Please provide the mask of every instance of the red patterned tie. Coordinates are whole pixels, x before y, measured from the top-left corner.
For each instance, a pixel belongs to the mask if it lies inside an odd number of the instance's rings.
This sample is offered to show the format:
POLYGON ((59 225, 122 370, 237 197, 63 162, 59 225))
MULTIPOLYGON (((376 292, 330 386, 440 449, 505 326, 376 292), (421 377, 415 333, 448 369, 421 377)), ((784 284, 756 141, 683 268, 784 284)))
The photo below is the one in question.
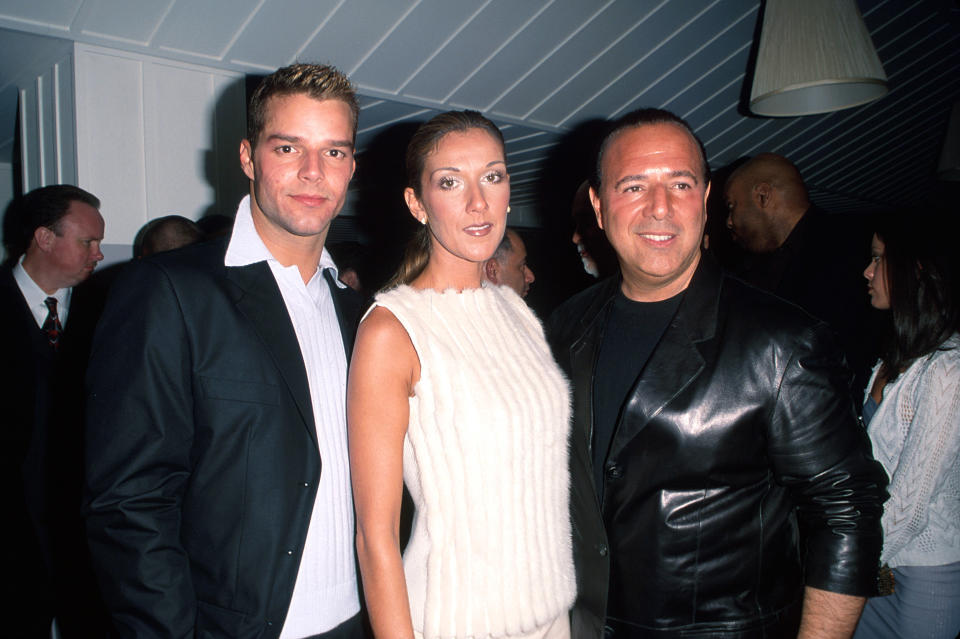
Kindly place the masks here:
POLYGON ((47 297, 44 302, 48 309, 48 314, 43 324, 42 329, 47 335, 50 346, 55 350, 58 348, 59 341, 62 330, 62 326, 57 311, 57 300, 53 297, 47 297))

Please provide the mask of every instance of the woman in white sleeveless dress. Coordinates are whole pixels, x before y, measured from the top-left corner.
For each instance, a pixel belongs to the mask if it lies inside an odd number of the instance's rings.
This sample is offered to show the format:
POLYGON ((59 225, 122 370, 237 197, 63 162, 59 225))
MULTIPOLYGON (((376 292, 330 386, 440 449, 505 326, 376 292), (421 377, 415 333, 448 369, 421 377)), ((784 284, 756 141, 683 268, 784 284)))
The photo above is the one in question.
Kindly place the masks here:
POLYGON ((511 288, 482 283, 481 266, 496 250, 505 230, 510 192, 502 135, 493 123, 474 111, 442 113, 420 127, 408 146, 406 203, 422 226, 391 286, 380 294, 359 327, 348 383, 348 419, 352 473, 357 517, 357 546, 366 602, 375 636, 392 638, 569 637, 568 611, 576 595, 568 501, 567 441, 569 425, 569 387, 551 356, 538 320, 511 288), (398 529, 404 481, 416 505, 411 538, 401 558, 398 529))

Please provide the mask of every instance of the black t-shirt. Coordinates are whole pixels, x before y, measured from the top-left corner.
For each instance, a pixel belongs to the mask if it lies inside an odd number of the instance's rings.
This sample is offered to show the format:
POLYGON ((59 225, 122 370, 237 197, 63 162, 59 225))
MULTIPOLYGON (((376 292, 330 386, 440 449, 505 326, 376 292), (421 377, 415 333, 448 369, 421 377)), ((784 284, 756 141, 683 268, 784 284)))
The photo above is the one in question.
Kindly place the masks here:
POLYGON ((608 318, 595 369, 593 394, 594 422, 592 446, 595 484, 598 496, 602 500, 604 466, 612 439, 625 401, 652 352, 675 314, 682 298, 682 293, 666 300, 655 302, 639 302, 630 300, 621 291, 615 299, 608 318))

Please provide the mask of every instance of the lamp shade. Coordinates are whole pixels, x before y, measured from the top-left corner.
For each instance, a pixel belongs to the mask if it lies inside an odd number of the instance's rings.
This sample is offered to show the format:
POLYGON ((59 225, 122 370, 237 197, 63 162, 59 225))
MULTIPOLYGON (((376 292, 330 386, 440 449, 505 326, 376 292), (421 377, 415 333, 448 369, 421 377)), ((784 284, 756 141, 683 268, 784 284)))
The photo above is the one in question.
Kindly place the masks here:
POLYGON ((757 115, 772 116, 798 116, 828 112, 856 106, 878 99, 887 93, 886 76, 869 34, 854 0, 766 0, 763 21, 750 99, 750 110, 757 115))

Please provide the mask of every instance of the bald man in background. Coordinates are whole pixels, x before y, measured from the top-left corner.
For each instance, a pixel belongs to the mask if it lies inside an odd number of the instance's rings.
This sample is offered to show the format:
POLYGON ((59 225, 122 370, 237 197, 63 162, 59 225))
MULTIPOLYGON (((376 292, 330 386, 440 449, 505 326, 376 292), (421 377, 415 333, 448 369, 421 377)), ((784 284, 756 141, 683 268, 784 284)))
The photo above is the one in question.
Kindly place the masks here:
POLYGON ((172 250, 205 240, 205 233, 196 223, 189 219, 179 215, 169 215, 151 220, 140 229, 135 237, 133 249, 134 258, 139 259, 153 254, 172 250))
POLYGON ((535 276, 527 264, 527 252, 522 238, 513 229, 507 229, 498 247, 492 256, 483 263, 483 276, 485 280, 498 285, 507 285, 522 297, 526 297, 532 284, 535 280, 535 276))
POLYGON ((850 365, 856 375, 854 391, 862 390, 875 355, 870 307, 861 274, 869 255, 869 233, 855 217, 829 214, 810 202, 807 188, 799 171, 793 163, 785 157, 771 153, 761 153, 736 169, 726 181, 725 195, 728 211, 726 224, 735 242, 747 252, 746 260, 734 271, 744 280, 796 304, 812 315, 827 322, 838 335, 850 365))

